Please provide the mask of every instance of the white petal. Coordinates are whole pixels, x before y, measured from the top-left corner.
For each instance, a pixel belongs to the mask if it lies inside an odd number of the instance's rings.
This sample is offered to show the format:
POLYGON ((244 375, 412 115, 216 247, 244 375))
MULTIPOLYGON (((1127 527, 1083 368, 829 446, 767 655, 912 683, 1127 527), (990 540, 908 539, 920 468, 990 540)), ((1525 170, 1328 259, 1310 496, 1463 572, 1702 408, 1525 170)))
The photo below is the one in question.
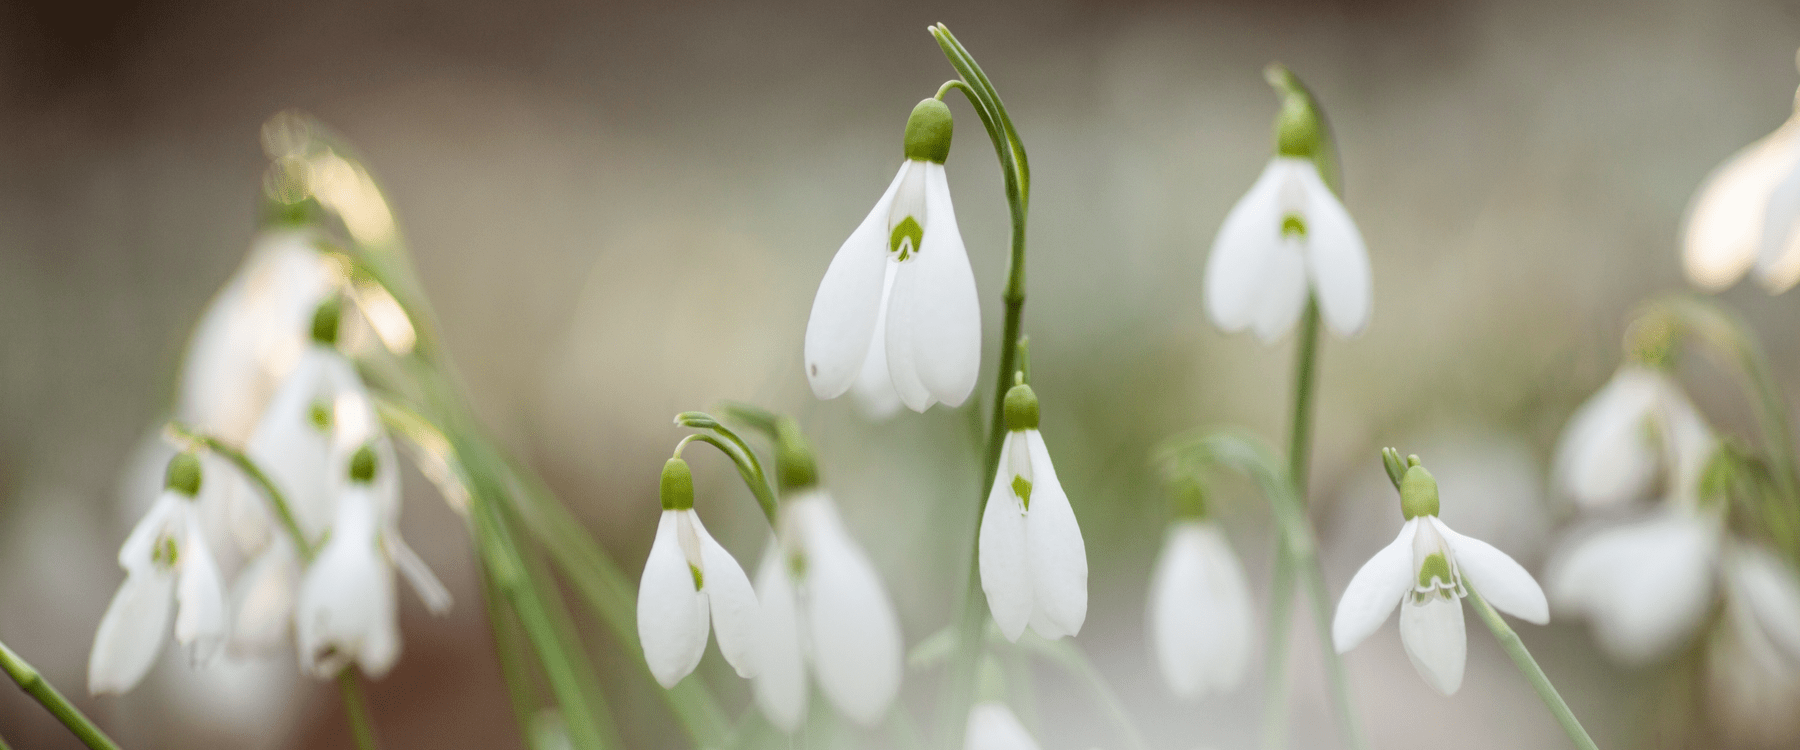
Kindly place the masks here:
POLYGON ((1038 746, 1013 713, 1005 704, 995 701, 986 701, 971 707, 965 737, 964 750, 1038 750, 1038 746))
POLYGON ((1026 526, 1024 513, 1011 488, 1011 454, 1016 450, 1029 450, 1025 443, 1009 435, 1003 443, 998 470, 985 507, 978 542, 978 562, 982 585, 991 614, 1003 635, 1010 641, 1016 641, 1027 625, 1033 609, 1034 593, 1026 547, 1026 526))
POLYGON ((908 326, 913 366, 920 382, 935 400, 953 408, 961 405, 973 390, 979 372, 981 327, 979 300, 975 281, 958 228, 943 165, 927 161, 924 165, 926 180, 926 222, 919 252, 911 260, 901 263, 896 278, 897 289, 888 323, 908 326))
POLYGON ((1703 290, 1720 290, 1734 283, 1754 262, 1770 193, 1795 168, 1795 142, 1800 139, 1800 127, 1792 119, 1775 132, 1734 155, 1707 177, 1689 205, 1683 236, 1683 263, 1689 279, 1703 290))
POLYGON ((177 642, 187 646, 194 664, 204 663, 217 653, 227 634, 227 620, 224 591, 220 573, 194 513, 188 512, 184 521, 185 531, 179 552, 176 596, 178 605, 175 621, 175 635, 177 642))
POLYGON ((1308 263, 1324 321, 1341 336, 1350 336, 1360 332, 1369 320, 1372 294, 1370 264, 1363 238, 1345 207, 1319 177, 1316 167, 1309 160, 1299 172, 1308 195, 1306 219, 1308 263))
POLYGON ((1644 496, 1655 479, 1659 458, 1656 446, 1649 441, 1646 420, 1651 418, 1664 390, 1663 375, 1640 365, 1625 365, 1574 413, 1564 431, 1556 451, 1555 472, 1559 488, 1587 508, 1614 505, 1644 496))
POLYGON ((1210 251, 1205 272, 1204 287, 1207 312, 1216 326, 1227 332, 1235 332, 1250 327, 1265 296, 1266 268, 1282 243, 1279 189, 1286 172, 1279 160, 1272 160, 1249 190, 1230 211, 1221 226, 1210 251))
POLYGON ((1405 524, 1393 542, 1380 550, 1358 570, 1347 586, 1335 613, 1333 624, 1333 640, 1335 648, 1340 654, 1350 650, 1380 628, 1396 605, 1413 588, 1412 545, 1419 521, 1416 517, 1405 524))
POLYGON ((1400 631, 1405 650, 1418 673, 1434 688, 1446 695, 1453 695, 1461 686, 1466 660, 1466 638, 1461 600, 1453 597, 1430 596, 1423 605, 1407 601, 1401 606, 1400 631))
POLYGON ((398 532, 390 528, 383 536, 383 545, 399 573, 404 577, 430 613, 436 616, 445 616, 453 603, 453 599, 449 590, 435 575, 424 561, 405 542, 398 532))
POLYGON ((170 490, 164 490, 121 545, 118 560, 120 567, 128 572, 136 572, 153 568, 158 564, 154 560, 155 548, 162 537, 174 534, 176 520, 180 517, 183 503, 189 502, 188 498, 170 490))
POLYGON ((1481 596, 1496 608, 1532 623, 1541 625, 1549 623, 1549 609, 1545 594, 1530 573, 1509 556, 1486 542, 1456 533, 1435 516, 1429 519, 1449 543, 1461 575, 1474 585, 1481 596))
POLYGON ((831 500, 821 494, 788 502, 787 512, 793 513, 804 538, 806 613, 814 667, 823 693, 841 712, 867 727, 883 719, 900 686, 903 646, 896 612, 873 566, 843 528, 831 500))
POLYGON ((292 620, 297 586, 300 579, 299 561, 285 535, 279 536, 239 574, 234 591, 234 620, 230 634, 230 645, 233 652, 266 653, 286 646, 292 620))
POLYGON ((362 673, 373 680, 384 676, 396 662, 401 651, 401 635, 398 623, 398 603, 393 571, 391 567, 383 565, 378 567, 371 583, 375 605, 373 609, 374 619, 366 636, 356 660, 362 673))
POLYGON ((787 560, 778 542, 771 540, 759 566, 756 584, 760 613, 760 648, 753 687, 756 703, 773 725, 785 732, 791 733, 798 729, 807 709, 807 689, 799 634, 796 596, 787 569, 787 560))
POLYGON ((709 630, 705 596, 695 587, 694 576, 676 538, 677 514, 684 511, 664 510, 640 581, 637 612, 639 634, 646 661, 654 677, 666 688, 671 688, 698 665, 704 652, 709 630))
POLYGON ((888 312, 887 302, 898 264, 889 262, 886 267, 881 303, 872 340, 878 344, 869 346, 865 361, 852 390, 858 404, 865 416, 872 420, 879 421, 887 419, 899 410, 902 404, 889 370, 886 352, 886 320, 888 312))
POLYGON ((174 577, 170 573, 152 568, 132 572, 115 595, 100 623, 90 656, 88 687, 92 694, 124 693, 138 684, 154 663, 166 635, 173 602, 174 577))
POLYGON ((1779 293, 1791 287, 1800 277, 1800 233, 1796 233, 1796 220, 1800 218, 1800 169, 1793 169, 1770 192, 1762 226, 1756 267, 1758 278, 1770 293, 1779 293))
POLYGON ((371 677, 380 677, 398 656, 398 637, 392 574, 377 550, 376 508, 366 489, 342 496, 329 540, 305 572, 297 596, 295 625, 301 669, 321 679, 329 679, 354 661, 371 677))
POLYGON ((1087 562, 1084 543, 1076 517, 1059 482, 1039 430, 1024 430, 1030 455, 1033 477, 1031 504, 1025 517, 1027 554, 1034 590, 1032 628, 1045 638, 1054 639, 1078 633, 1084 622, 1087 609, 1087 562))
POLYGON ((1272 251, 1264 267, 1264 278, 1259 282, 1261 298, 1258 302, 1252 327, 1259 340, 1265 343, 1273 343, 1286 334, 1299 319, 1304 309, 1308 292, 1308 278, 1302 251, 1303 246, 1298 238, 1286 238, 1272 251))
MULTIPOLYGON (((245 452, 265 473, 282 494, 300 527, 312 539, 316 540, 335 514, 335 500, 329 478, 330 435, 314 421, 314 409, 322 409, 329 415, 337 393, 327 371, 338 357, 322 346, 309 346, 275 395, 245 447, 245 452)), ((267 502, 259 493, 246 501, 267 502)))
POLYGON ((1790 565, 1768 550, 1758 545, 1742 544, 1732 546, 1726 567, 1732 595, 1745 604, 1769 640, 1784 651, 1790 659, 1800 661, 1800 580, 1790 565))
POLYGON ((881 286, 887 260, 887 223, 894 194, 906 173, 909 162, 903 164, 893 181, 865 218, 840 247, 821 281, 812 306, 804 341, 804 356, 808 381, 817 397, 827 400, 842 395, 852 384, 865 360, 882 294, 881 286))
POLYGON ((1584 613, 1592 622, 1601 645, 1616 658, 1633 664, 1657 659, 1687 641, 1710 610, 1714 601, 1715 561, 1719 551, 1719 532, 1716 522, 1680 508, 1672 508, 1650 519, 1607 529, 1577 541, 1559 563, 1552 566, 1550 593, 1560 607, 1584 613))
POLYGON ((1252 618, 1249 590, 1242 568, 1217 524, 1200 521, 1183 521, 1170 526, 1151 583, 1147 617, 1154 657, 1167 684, 1179 696, 1192 699, 1213 691, 1227 691, 1239 685, 1249 665, 1252 618))
POLYGON ((702 591, 710 607, 712 625, 721 653, 741 677, 749 678, 755 675, 759 631, 757 598, 748 578, 736 560, 706 530, 696 513, 693 517, 693 526, 699 540, 704 583, 702 591))

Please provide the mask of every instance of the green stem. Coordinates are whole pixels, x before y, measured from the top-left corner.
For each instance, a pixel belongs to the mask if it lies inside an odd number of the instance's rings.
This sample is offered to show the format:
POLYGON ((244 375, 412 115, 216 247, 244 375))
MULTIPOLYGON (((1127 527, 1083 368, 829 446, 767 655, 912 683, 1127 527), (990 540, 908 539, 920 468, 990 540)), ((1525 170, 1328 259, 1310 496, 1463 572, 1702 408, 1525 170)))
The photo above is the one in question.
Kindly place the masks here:
POLYGON ((31 665, 4 643, 0 643, 0 666, 18 686, 46 709, 73 734, 92 750, 118 750, 118 745, 72 704, 31 665))
POLYGON ((1315 295, 1309 294, 1301 320, 1296 352, 1293 407, 1288 456, 1288 469, 1293 490, 1303 503, 1308 496, 1310 454, 1313 420, 1313 403, 1316 386, 1317 353, 1319 340, 1320 313, 1315 295))
POLYGON ((486 565, 478 565, 486 612, 495 641, 495 650, 508 691, 509 702, 522 738, 530 738, 534 732, 533 722, 541 703, 535 687, 535 679, 529 665, 529 647, 519 630, 517 622, 502 605, 504 597, 486 565))
POLYGON ((1481 619, 1493 633, 1500 644, 1533 687, 1574 745, 1582 750, 1598 750, 1597 746, 1514 631, 1494 609, 1493 609, 1464 578, 1464 585, 1467 591, 1467 599, 1481 619))
POLYGON ((1289 692, 1288 663, 1294 581, 1294 563, 1287 548, 1285 531, 1278 530, 1275 542, 1276 549, 1271 571, 1268 633, 1265 657, 1265 666, 1263 731, 1264 747, 1270 750, 1279 750, 1285 746, 1288 721, 1287 698, 1289 692))
POLYGON ((200 433, 178 423, 170 423, 167 429, 180 440, 197 444, 211 452, 227 459, 258 487, 270 505, 280 523, 292 541, 303 563, 310 563, 316 553, 316 549, 300 527, 285 497, 258 465, 245 454, 216 437, 200 433))
POLYGON ((358 750, 376 750, 379 746, 376 740, 365 697, 359 682, 353 670, 347 668, 340 672, 337 679, 345 707, 346 717, 358 750))

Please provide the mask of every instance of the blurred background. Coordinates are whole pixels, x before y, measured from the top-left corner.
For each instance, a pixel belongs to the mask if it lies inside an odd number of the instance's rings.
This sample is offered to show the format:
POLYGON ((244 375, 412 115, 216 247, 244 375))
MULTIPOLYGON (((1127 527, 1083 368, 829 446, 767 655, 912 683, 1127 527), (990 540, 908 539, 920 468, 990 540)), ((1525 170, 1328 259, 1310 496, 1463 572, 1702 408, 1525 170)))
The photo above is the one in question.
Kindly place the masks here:
MULTIPOLYGON (((870 425, 847 400, 815 401, 799 368, 810 297, 830 257, 894 174, 906 113, 952 74, 925 27, 943 20, 981 61, 1007 102, 1032 157, 1034 195, 1026 320, 1045 433, 1088 543, 1091 609, 1080 639, 1157 748, 1255 747, 1261 667, 1239 691, 1191 704, 1173 699, 1153 672, 1142 635, 1147 577, 1169 513, 1147 454, 1159 440, 1191 427, 1236 422, 1283 441, 1292 343, 1270 348, 1210 328, 1198 292, 1207 249, 1224 214, 1264 166, 1276 102, 1260 70, 1279 59, 1310 83, 1338 129, 1348 200, 1371 249, 1376 297, 1372 324, 1358 340, 1325 339, 1312 502, 1333 597, 1400 523, 1376 456, 1386 443, 1424 456, 1443 482, 1445 520, 1541 571, 1573 515, 1544 481, 1554 440, 1571 411, 1613 372, 1630 309, 1645 296, 1685 288, 1676 246, 1683 207, 1708 170, 1788 117, 1794 100, 1800 9, 1779 2, 998 3, 447 3, 325 1, 306 4, 0 3, 0 634, 129 747, 345 747, 349 739, 330 686, 296 676, 291 657, 193 671, 172 647, 144 686, 124 698, 86 698, 86 659, 96 624, 121 578, 114 552, 140 511, 119 501, 129 452, 169 407, 180 352, 196 316, 250 247, 265 162, 257 129, 276 110, 298 106, 340 130, 384 184, 482 418, 540 473, 634 578, 655 529, 657 471, 677 438, 670 415, 740 398, 796 415, 818 444, 825 480, 896 597, 909 646, 953 619, 980 480, 966 414, 940 409, 870 425)), ((517 747, 462 523, 416 473, 408 474, 404 533, 458 597, 443 620, 403 594, 404 656, 369 692, 386 747, 517 747)), ((1445 699, 1414 675, 1391 624, 1346 658, 1364 725, 1377 748, 1561 746, 1559 729, 1486 632, 1471 625, 1467 682, 1445 699)), ((1692 654, 1637 669, 1610 664, 1580 622, 1565 619, 1521 634, 1602 746, 1657 748, 1800 740, 1714 718, 1692 654)), ((997 167, 971 109, 951 97, 961 128, 947 168, 984 305, 986 367, 993 368, 1008 227, 997 167)), ((1047 749, 1121 746, 1080 684, 1041 666, 1024 719, 1047 749)), ((636 748, 679 747, 682 741, 635 662, 595 626, 590 644, 624 732, 636 748)), ((692 451, 708 525, 741 560, 755 559, 767 532, 727 461, 692 451)), ((1800 395, 1800 296, 1769 297, 1747 282, 1720 296, 1754 323, 1789 398, 1800 395)), ((1294 747, 1337 746, 1309 623, 1295 626, 1294 747)), ((1266 596, 1271 519, 1248 483, 1223 486, 1216 503, 1260 598, 1266 596)), ((0 732, 18 748, 73 748, 73 741, 25 696, 0 688, 0 732)), ((1723 371, 1694 360, 1685 380, 1720 429, 1750 436, 1750 411, 1723 371)), ((698 673, 736 711, 749 693, 713 653, 698 673)), ((939 677, 911 674, 902 696, 924 712, 939 677)))

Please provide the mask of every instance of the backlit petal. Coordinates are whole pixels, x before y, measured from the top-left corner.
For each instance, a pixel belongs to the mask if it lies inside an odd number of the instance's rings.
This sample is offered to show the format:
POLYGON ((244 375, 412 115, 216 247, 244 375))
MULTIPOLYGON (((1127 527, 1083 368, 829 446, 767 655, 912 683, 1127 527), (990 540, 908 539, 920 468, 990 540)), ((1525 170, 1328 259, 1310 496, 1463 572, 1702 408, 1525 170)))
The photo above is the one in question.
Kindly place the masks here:
POLYGON ((1379 629, 1397 604, 1413 587, 1412 543, 1420 519, 1415 518, 1405 523, 1394 541, 1377 552, 1353 577, 1347 586, 1335 613, 1333 624, 1333 640, 1335 649, 1340 653, 1348 651, 1379 629))
POLYGON ((824 399, 835 398, 848 390, 860 370, 871 342, 877 312, 882 296, 882 281, 887 260, 887 223, 894 194, 907 170, 904 163, 893 181, 870 212, 840 247, 822 278, 813 303, 804 340, 804 357, 808 381, 817 397, 824 399))
POLYGON ((1769 293, 1780 293, 1793 286, 1796 280, 1800 280, 1800 233, 1796 233, 1796 220, 1800 218, 1800 169, 1793 169, 1770 191, 1758 244, 1758 256, 1755 265, 1758 279, 1769 293))
POLYGON ((1460 598, 1432 595, 1422 605, 1408 601, 1401 605, 1400 630, 1404 648, 1418 673, 1434 688, 1446 695, 1452 695, 1460 688, 1466 661, 1466 639, 1462 606, 1460 598))
POLYGON ((685 511, 665 510, 661 514, 655 539, 645 565, 639 588, 637 615, 639 635, 645 658, 653 676, 666 688, 671 688, 695 668, 703 655, 709 631, 705 596, 695 587, 694 576, 676 538, 677 514, 685 511))
POLYGON ((1027 556, 1034 589, 1033 612, 1030 625, 1039 635, 1051 639, 1078 634, 1085 620, 1088 594, 1087 587, 1088 568, 1083 538, 1075 515, 1059 481, 1040 433, 1036 429, 1024 431, 1030 455, 1033 478, 1031 506, 1025 516, 1027 556))
POLYGON ((1486 542, 1456 533, 1435 516, 1429 519, 1449 543, 1461 575, 1474 585, 1480 595, 1497 609, 1538 625, 1548 624, 1549 619, 1548 603, 1545 594, 1530 573, 1509 556, 1486 542))
POLYGON ((1794 170, 1796 159, 1796 141, 1800 139, 1800 123, 1791 120, 1770 135, 1735 154, 1707 177, 1689 205, 1683 233, 1683 265, 1691 282, 1705 290, 1720 290, 1734 283, 1755 261, 1769 197, 1777 185, 1794 170))
POLYGON ((172 574, 152 567, 131 573, 115 595, 100 623, 90 656, 88 681, 91 694, 119 694, 130 690, 138 684, 154 663, 167 633, 172 608, 175 580, 172 574))

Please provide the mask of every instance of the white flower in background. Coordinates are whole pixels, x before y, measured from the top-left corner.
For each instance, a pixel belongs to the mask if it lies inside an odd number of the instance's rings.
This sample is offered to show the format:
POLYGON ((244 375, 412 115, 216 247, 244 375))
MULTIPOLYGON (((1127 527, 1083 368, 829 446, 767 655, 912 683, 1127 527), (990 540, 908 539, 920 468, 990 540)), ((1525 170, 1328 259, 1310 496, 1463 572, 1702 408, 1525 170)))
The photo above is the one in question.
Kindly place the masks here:
POLYGON ((971 708, 965 735, 964 750, 1038 750, 1038 745, 1009 708, 1004 703, 997 701, 982 701, 971 708))
POLYGON ((666 462, 660 485, 664 508, 639 586, 637 612, 639 636, 650 671, 664 688, 671 688, 699 664, 710 632, 716 630, 721 652, 742 678, 754 676, 758 605, 754 590, 737 561, 709 535, 693 508, 693 484, 688 464, 677 457, 666 462))
POLYGON ((1282 337, 1299 319, 1310 294, 1316 294, 1324 321, 1342 337, 1358 334, 1369 320, 1371 301, 1371 272, 1364 241, 1348 212, 1322 180, 1312 159, 1278 154, 1224 220, 1207 261, 1204 290, 1207 310, 1214 324, 1228 333, 1250 328, 1265 343, 1282 337))
POLYGON ((176 640, 188 648, 191 659, 198 664, 212 659, 226 638, 228 625, 220 573, 207 545, 194 504, 202 482, 200 461, 191 453, 178 454, 170 463, 163 493, 123 543, 118 562, 128 574, 100 622, 90 656, 89 689, 94 694, 127 692, 140 682, 160 652, 173 608, 176 640))
POLYGON ((1512 558, 1487 543, 1455 533, 1437 517, 1439 506, 1436 482, 1424 468, 1412 462, 1401 482, 1402 510, 1407 520, 1395 541, 1375 554, 1350 580, 1332 622, 1334 646, 1340 654, 1349 650, 1380 628, 1396 605, 1400 604, 1400 634, 1409 659, 1428 684, 1446 695, 1454 694, 1461 685, 1466 659, 1466 637, 1461 601, 1471 584, 1494 608, 1538 625, 1549 621, 1548 603, 1538 583, 1512 558))
POLYGON ((1240 563, 1219 526, 1212 521, 1189 518, 1171 524, 1150 585, 1147 616, 1152 655, 1167 685, 1181 698, 1195 698, 1236 688, 1246 674, 1252 652, 1253 613, 1249 588, 1240 563))
POLYGON ((836 398, 855 385, 867 411, 879 414, 895 399, 920 412, 939 402, 959 407, 973 390, 980 364, 980 311, 974 279, 957 225, 944 170, 951 139, 951 117, 942 101, 927 99, 915 108, 906 128, 905 159, 893 182, 863 222, 840 247, 819 285, 805 335, 804 356, 809 384, 820 399, 836 398))
POLYGON ((1800 582, 1791 568, 1766 549, 1752 545, 1730 545, 1725 556, 1727 591, 1723 620, 1709 647, 1706 659, 1708 681, 1707 700, 1726 737, 1740 744, 1768 747, 1789 747, 1800 733, 1800 715, 1791 709, 1800 698, 1800 582))
POLYGON ((1586 508, 1615 506, 1650 495, 1659 477, 1669 477, 1669 494, 1688 498, 1696 494, 1699 479, 1716 445, 1715 436, 1669 372, 1651 365, 1634 362, 1626 364, 1570 418, 1557 447, 1554 472, 1558 488, 1586 508))
POLYGON ((994 620, 1008 640, 1016 641, 1028 624, 1041 636, 1051 639, 1077 634, 1085 620, 1087 605, 1087 563, 1081 531, 1038 430, 1038 401, 1029 386, 1019 383, 1005 395, 1005 420, 1008 431, 1001 453, 998 470, 984 510, 978 541, 978 564, 983 588, 994 620))
POLYGON ((1800 219, 1800 115, 1794 115, 1772 133, 1746 147, 1717 167, 1703 182, 1689 204, 1683 234, 1683 263, 1690 281, 1705 290, 1714 291, 1729 287, 1753 266, 1762 285, 1772 293, 1783 292, 1800 280, 1800 233, 1796 233, 1796 219, 1800 219))
POLYGON ((809 662, 826 698, 842 713, 867 727, 880 721, 896 696, 902 675, 902 641, 895 609, 870 561, 844 528, 830 496, 810 485, 782 504, 779 536, 764 554, 756 576, 756 590, 762 615, 762 639, 754 683, 755 700, 775 726, 792 733, 805 716, 807 701, 806 667, 809 662))
POLYGON ((1717 513, 1700 510, 1690 505, 1672 503, 1645 519, 1607 528, 1573 541, 1558 561, 1550 566, 1549 589, 1557 608, 1590 619, 1599 644, 1615 659, 1636 665, 1664 657, 1688 641, 1708 617, 1715 601, 1718 559, 1723 543, 1723 520, 1717 513))

